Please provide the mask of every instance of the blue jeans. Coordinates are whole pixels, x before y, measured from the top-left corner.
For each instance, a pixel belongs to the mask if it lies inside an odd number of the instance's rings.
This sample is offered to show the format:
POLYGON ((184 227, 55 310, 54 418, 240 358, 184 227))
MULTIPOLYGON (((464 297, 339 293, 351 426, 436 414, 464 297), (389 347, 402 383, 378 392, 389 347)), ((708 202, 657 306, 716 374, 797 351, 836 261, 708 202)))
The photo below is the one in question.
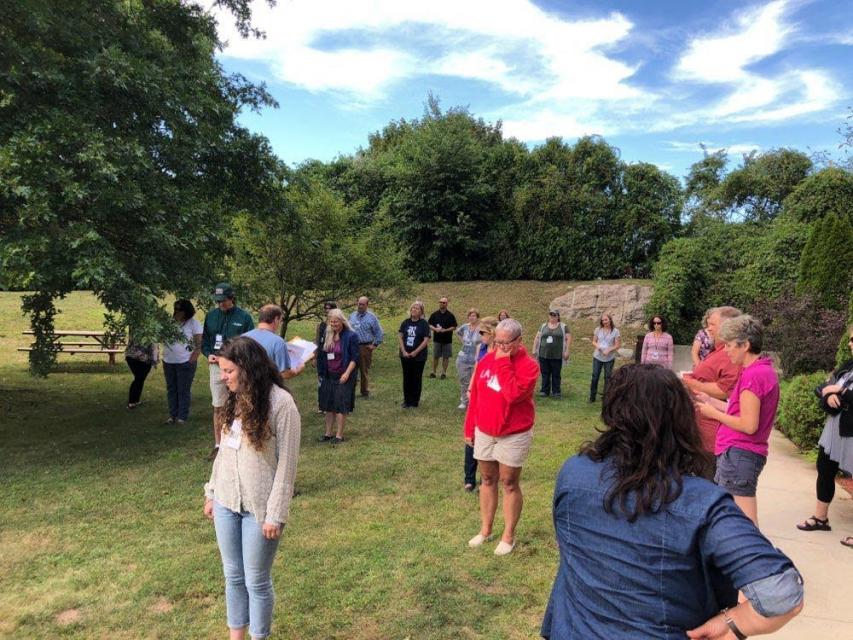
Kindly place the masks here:
POLYGON ((170 417, 184 421, 188 419, 191 400, 191 387, 197 368, 197 362, 190 362, 174 364, 163 362, 163 369, 166 383, 169 412, 170 417))
POLYGON ((596 398, 599 378, 602 370, 604 371, 604 393, 606 393, 607 387, 614 365, 615 359, 608 362, 603 362, 594 357, 593 358, 593 365, 590 392, 590 401, 594 401, 596 398))
POLYGON ((270 634, 274 597, 271 575, 271 568, 278 545, 278 540, 267 540, 262 533, 262 527, 249 512, 236 513, 214 501, 214 521, 217 540, 222 559, 225 583, 227 622, 230 629, 240 629, 248 626, 252 638, 267 638, 270 634))

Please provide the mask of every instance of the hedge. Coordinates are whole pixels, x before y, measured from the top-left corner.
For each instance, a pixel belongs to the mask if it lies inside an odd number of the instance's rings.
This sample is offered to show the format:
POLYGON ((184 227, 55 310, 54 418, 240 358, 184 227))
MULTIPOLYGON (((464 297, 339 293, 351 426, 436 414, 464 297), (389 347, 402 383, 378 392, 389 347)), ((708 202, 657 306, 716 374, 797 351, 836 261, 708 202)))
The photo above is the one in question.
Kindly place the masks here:
POLYGON ((802 451, 807 451, 816 448, 826 419, 826 414, 820 407, 814 391, 817 386, 825 381, 829 375, 825 372, 817 372, 795 376, 782 384, 780 400, 776 420, 776 426, 802 451))

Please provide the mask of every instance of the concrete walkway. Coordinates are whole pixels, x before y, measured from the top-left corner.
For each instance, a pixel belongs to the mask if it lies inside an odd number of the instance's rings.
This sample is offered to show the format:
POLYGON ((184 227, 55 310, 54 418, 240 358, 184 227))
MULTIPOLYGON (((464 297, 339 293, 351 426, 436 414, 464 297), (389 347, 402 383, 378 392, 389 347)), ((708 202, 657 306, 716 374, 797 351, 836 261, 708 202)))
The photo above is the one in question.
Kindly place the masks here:
POLYGON ((853 638, 853 549, 840 545, 838 541, 847 535, 853 535, 853 501, 848 493, 838 486, 829 514, 832 532, 800 532, 794 525, 813 513, 815 502, 815 486, 816 472, 814 466, 798 454, 795 447, 775 429, 771 437, 768 461, 760 477, 758 494, 759 522, 762 531, 771 541, 791 558, 805 579, 805 607, 802 613, 785 627, 770 637, 789 640, 810 638, 818 640, 853 638))

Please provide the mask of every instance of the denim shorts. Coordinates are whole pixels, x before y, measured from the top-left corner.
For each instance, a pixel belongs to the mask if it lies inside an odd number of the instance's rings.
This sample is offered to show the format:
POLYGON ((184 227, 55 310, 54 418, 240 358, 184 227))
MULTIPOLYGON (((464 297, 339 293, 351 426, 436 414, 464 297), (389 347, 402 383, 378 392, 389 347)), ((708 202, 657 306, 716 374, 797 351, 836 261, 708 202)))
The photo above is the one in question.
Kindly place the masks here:
POLYGON ((734 496, 752 497, 756 495, 758 478, 766 463, 766 456, 735 447, 731 447, 716 457, 716 470, 714 482, 734 496))

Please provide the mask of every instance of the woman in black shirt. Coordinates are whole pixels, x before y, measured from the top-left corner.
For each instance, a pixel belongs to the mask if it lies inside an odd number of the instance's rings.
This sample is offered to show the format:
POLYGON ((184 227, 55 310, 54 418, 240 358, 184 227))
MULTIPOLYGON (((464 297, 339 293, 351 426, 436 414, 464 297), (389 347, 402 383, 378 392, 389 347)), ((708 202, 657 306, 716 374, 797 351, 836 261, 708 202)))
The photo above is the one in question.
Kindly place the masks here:
POLYGON ((416 301, 410 306, 410 317, 403 321, 400 326, 398 336, 400 356, 403 373, 403 389, 404 399, 401 406, 405 409, 417 407, 419 403, 421 394, 423 372, 427 357, 427 351, 430 340, 430 328, 424 317, 424 306, 422 302, 416 301))

